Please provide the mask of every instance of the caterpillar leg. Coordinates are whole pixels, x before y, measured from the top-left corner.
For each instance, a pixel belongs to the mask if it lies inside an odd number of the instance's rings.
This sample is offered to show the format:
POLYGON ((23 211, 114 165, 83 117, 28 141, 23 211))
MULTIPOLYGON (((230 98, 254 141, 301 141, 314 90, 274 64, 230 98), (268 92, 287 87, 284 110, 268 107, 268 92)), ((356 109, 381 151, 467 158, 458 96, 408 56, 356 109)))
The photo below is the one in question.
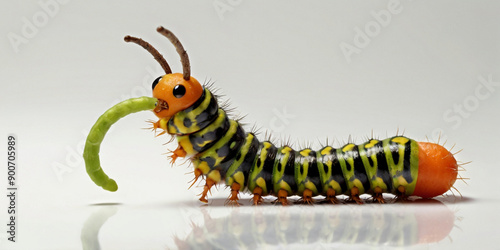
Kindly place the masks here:
POLYGON ((175 149, 169 157, 171 158, 170 163, 173 164, 174 164, 177 158, 180 157, 185 157, 187 154, 187 152, 183 149, 181 145, 179 145, 177 149, 175 149))
POLYGON ((374 202, 379 202, 377 203, 384 204, 385 202, 384 198, 383 200, 382 189, 380 187, 376 187, 374 190, 374 193, 372 197, 374 202))
POLYGON ((335 204, 336 204, 340 203, 338 199, 336 197, 336 193, 334 189, 333 188, 329 188, 327 191, 326 197, 325 200, 330 203, 335 204))
POLYGON ((238 197, 239 191, 241 187, 239 183, 235 182, 233 182, 233 183, 231 186, 231 196, 228 198, 227 203, 227 204, 231 205, 235 205, 237 206, 241 205, 238 201, 239 198, 238 197))
POLYGON ((357 187, 352 187, 354 188, 351 188, 350 200, 351 200, 357 203, 358 204, 363 204, 363 202, 359 196, 360 195, 359 190, 357 187))
POLYGON ((280 189, 277 194, 278 198, 276 201, 277 202, 279 202, 284 206, 288 205, 287 196, 288 196, 288 192, 286 190, 282 189, 280 189))
POLYGON ((263 201, 262 197, 262 193, 263 191, 261 187, 255 187, 253 191, 254 196, 253 197, 253 205, 258 205, 262 203, 263 201))
POLYGON ((303 204, 313 205, 313 203, 314 203, 312 198, 313 194, 312 190, 306 188, 304 191, 301 199, 303 204))
POLYGON ((155 122, 156 121, 154 121, 148 120, 150 121, 146 121, 151 124, 151 127, 147 128, 150 129, 155 132, 156 132, 157 129, 160 128, 160 120, 155 122))
POLYGON ((404 186, 399 186, 396 192, 396 195, 395 200, 398 201, 404 201, 408 200, 408 196, 406 194, 406 190, 404 186))
POLYGON ((207 178, 206 181, 204 188, 204 189, 199 200, 202 202, 207 203, 208 203, 207 197, 207 193, 210 192, 211 187, 216 184, 216 183, 217 182, 210 178, 207 178))
POLYGON ((200 176, 202 176, 202 171, 199 169, 195 169, 194 172, 195 177, 194 178, 192 181, 192 184, 190 185, 188 189, 190 189, 197 181, 200 176))

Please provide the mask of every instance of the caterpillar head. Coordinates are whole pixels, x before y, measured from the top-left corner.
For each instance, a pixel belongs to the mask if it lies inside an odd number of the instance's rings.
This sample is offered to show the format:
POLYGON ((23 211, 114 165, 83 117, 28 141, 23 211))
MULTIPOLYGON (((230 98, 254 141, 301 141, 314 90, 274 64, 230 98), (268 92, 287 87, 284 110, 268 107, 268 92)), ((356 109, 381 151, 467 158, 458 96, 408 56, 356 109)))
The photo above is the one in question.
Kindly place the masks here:
POLYGON ((193 104, 202 96, 203 88, 201 84, 194 78, 190 76, 190 68, 189 59, 187 53, 178 39, 172 32, 160 26, 157 31, 169 39, 175 47, 180 56, 183 67, 183 73, 173 73, 164 57, 151 45, 147 42, 139 38, 127 36, 123 39, 127 42, 132 42, 137 44, 149 51, 160 64, 164 70, 166 74, 157 78, 152 84, 153 92, 153 97, 157 98, 158 101, 154 110, 155 115, 160 118, 169 118, 178 112, 187 108, 193 104))
POLYGON ((184 80, 182 73, 174 73, 172 74, 167 74, 156 79, 153 83, 153 97, 157 98, 158 102, 154 110, 155 115, 160 118, 167 118, 172 116, 176 113, 189 107, 195 103, 202 95, 203 91, 203 87, 196 79, 192 77, 188 80, 184 80))

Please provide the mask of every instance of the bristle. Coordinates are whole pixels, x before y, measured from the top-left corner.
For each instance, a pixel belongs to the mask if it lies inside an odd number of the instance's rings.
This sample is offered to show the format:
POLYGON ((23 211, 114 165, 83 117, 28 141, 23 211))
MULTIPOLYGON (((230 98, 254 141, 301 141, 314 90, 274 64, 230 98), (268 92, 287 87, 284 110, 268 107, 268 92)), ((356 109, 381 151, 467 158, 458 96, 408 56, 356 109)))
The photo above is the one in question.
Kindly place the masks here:
POLYGON ((450 151, 451 152, 456 145, 456 143, 452 145, 452 147, 447 151, 450 151))
POLYGON ((363 136, 364 141, 370 141, 370 138, 367 136, 363 136))
POLYGON ((461 193, 456 187, 452 186, 450 190, 452 190, 452 189, 458 192, 459 193, 461 198, 463 198, 463 195, 461 193))
POLYGON ((251 128, 250 131, 250 133, 252 133, 257 137, 259 137, 261 135, 262 131, 261 132, 262 127, 256 125, 258 124, 254 123, 251 128))
POLYGON ((467 185, 469 184, 466 182, 466 180, 470 180, 470 178, 465 178, 460 176, 462 175, 458 174, 459 177, 457 179, 462 181, 463 182, 467 185))
POLYGON ((216 87, 215 82, 217 81, 210 79, 205 79, 204 83, 203 84, 204 88, 208 89, 215 97, 220 90, 220 88, 216 87))
POLYGON ((438 146, 441 138, 441 130, 439 133, 438 140, 436 144, 438 144, 438 146))
POLYGON ((320 148, 326 147, 325 146, 318 137, 317 140, 318 144, 319 142, 320 148))

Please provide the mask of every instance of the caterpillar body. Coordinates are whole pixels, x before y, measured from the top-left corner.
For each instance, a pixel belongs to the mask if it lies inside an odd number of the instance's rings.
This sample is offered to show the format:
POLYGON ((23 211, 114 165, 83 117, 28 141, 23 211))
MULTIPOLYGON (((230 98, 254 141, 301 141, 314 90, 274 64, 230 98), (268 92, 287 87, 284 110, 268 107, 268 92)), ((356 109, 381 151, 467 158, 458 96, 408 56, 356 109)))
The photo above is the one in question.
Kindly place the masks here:
POLYGON ((237 205, 239 191, 250 191, 253 195, 253 204, 262 203, 262 196, 274 195, 281 204, 286 205, 288 196, 299 195, 305 203, 313 203, 313 197, 323 195, 328 202, 337 203, 337 195, 348 195, 354 202, 361 203, 360 194, 371 194, 376 201, 384 203, 382 193, 392 193, 403 199, 409 196, 417 196, 428 198, 443 194, 451 188, 457 178, 457 163, 453 155, 442 146, 434 143, 420 142, 401 136, 397 136, 383 140, 371 139, 360 145, 349 143, 339 148, 328 146, 315 150, 308 148, 296 150, 286 145, 278 147, 269 141, 259 141, 254 133, 246 133, 238 121, 230 118, 219 104, 215 95, 191 76, 188 56, 178 39, 168 30, 160 26, 157 30, 174 44, 181 58, 184 73, 173 73, 162 55, 148 43, 138 38, 126 36, 124 41, 136 43, 150 52, 165 70, 166 74, 157 78, 153 83, 153 98, 143 97, 121 103, 107 111, 96 123, 89 134, 84 154, 88 174, 96 184, 110 191, 117 191, 116 183, 105 174, 100 166, 98 156, 99 146, 109 126, 125 115, 142 110, 152 110, 160 120, 152 122, 154 130, 160 129, 162 134, 169 133, 177 138, 178 146, 171 154, 172 163, 179 157, 188 157, 194 165, 194 184, 202 175, 206 181, 200 201, 207 202, 207 195, 212 186, 223 182, 231 188, 231 195, 228 201, 237 205), (134 102, 136 107, 128 107, 134 102), (116 116, 116 110, 120 110, 120 114, 116 116))

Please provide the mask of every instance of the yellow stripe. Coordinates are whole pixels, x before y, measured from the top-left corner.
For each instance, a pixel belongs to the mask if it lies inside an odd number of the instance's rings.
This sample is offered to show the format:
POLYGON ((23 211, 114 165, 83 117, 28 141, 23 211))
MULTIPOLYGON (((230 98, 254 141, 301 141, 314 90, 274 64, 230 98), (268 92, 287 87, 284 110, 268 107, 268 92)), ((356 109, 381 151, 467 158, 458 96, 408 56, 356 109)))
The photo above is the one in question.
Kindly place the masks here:
POLYGON ((352 148, 356 145, 354 144, 348 144, 342 148, 342 151, 345 152, 352 150, 352 148))
POLYGON ((205 161, 201 162, 197 167, 196 165, 196 168, 201 170, 203 174, 207 174, 210 170, 210 168, 207 163, 208 162, 203 162, 205 161))
POLYGON ((263 177, 259 177, 256 181, 256 184, 260 187, 265 191, 267 191, 266 188, 266 183, 263 177))
POLYGON ((167 128, 168 119, 164 118, 162 118, 159 123, 161 129, 166 130, 167 128))
POLYGON ((188 155, 190 156, 195 154, 199 152, 195 152, 189 138, 189 135, 184 135, 186 136, 177 136, 177 139, 180 146, 184 149, 187 154, 188 155))
POLYGON ((311 151, 310 149, 305 149, 301 151, 300 150, 300 154, 305 157, 307 157, 311 151))
POLYGON ((240 184, 240 185, 242 189, 244 184, 245 178, 243 172, 240 171, 238 172, 237 173, 233 175, 235 181, 239 184, 240 184))
POLYGON ((406 144, 409 140, 408 138, 402 137, 395 137, 397 138, 393 138, 392 141, 398 143, 402 145, 406 144))
POLYGON ((326 147, 320 152, 322 154, 320 155, 325 155, 330 154, 330 153, 332 149, 332 147, 328 147, 330 146, 326 147))
POLYGON ((208 174, 208 178, 212 179, 213 180, 217 183, 220 182, 221 178, 221 176, 219 170, 213 170, 208 174))
POLYGON ((363 147, 368 148, 370 148, 376 145, 379 141, 377 140, 370 140, 370 142, 363 147))

